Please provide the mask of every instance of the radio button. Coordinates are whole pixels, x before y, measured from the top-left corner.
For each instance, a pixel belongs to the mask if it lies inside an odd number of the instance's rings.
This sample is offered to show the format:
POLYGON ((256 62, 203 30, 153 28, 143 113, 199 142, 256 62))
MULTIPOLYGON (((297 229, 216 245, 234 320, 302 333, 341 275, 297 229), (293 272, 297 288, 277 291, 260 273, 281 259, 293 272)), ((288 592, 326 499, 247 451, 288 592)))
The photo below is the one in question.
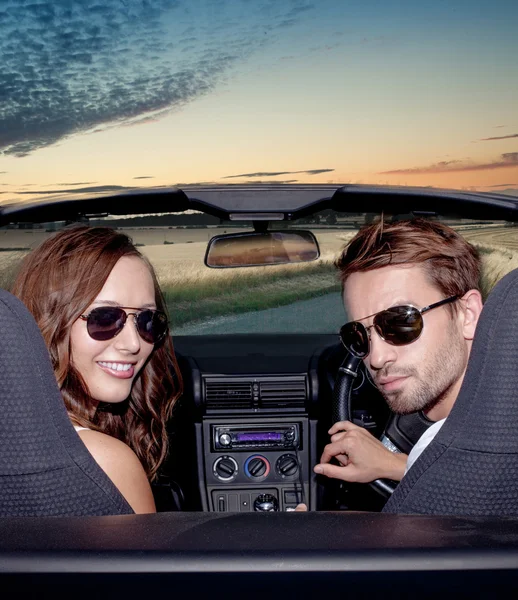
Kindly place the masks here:
POLYGON ((245 473, 249 478, 254 479, 263 479, 267 477, 270 472, 270 464, 265 457, 258 455, 253 455, 248 458, 245 463, 244 468, 245 473))
POLYGON ((248 471, 251 477, 260 477, 264 475, 266 471, 266 465, 264 461, 259 458, 254 458, 249 462, 248 467, 248 471))
POLYGON ((222 481, 231 481, 237 474, 238 470, 238 466, 236 462, 232 457, 228 456, 222 456, 216 460, 213 466, 213 471, 215 476, 222 481))
POLYGON ((299 464, 295 456, 290 454, 283 455, 277 460, 276 467, 277 472, 283 477, 292 477, 297 475, 299 468, 299 464))
POLYGON ((222 446, 229 446, 231 443, 231 437, 228 433, 224 433, 219 436, 219 444, 222 446))

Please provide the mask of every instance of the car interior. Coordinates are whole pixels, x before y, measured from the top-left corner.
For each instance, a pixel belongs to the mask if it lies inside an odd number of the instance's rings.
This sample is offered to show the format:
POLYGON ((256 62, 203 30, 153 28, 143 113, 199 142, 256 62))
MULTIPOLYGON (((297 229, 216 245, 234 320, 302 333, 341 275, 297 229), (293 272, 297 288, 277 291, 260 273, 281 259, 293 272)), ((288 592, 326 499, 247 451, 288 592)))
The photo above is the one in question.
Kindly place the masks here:
MULTIPOLYGON (((4 585, 23 594, 50 593, 59 585, 73 586, 79 597, 102 593, 104 597, 121 589, 130 597, 172 589, 222 597, 234 593, 256 598, 278 591, 307 597, 351 584, 352 595, 413 595, 417 587, 425 598, 455 587, 461 596, 510 588, 518 567, 518 494, 514 474, 518 466, 516 435, 516 328, 518 271, 511 271, 488 294, 462 391, 449 420, 402 483, 381 480, 367 484, 345 484, 316 476, 313 471, 334 422, 345 417, 368 430, 394 451, 408 452, 430 423, 420 412, 405 417, 391 414, 360 360, 351 360, 334 331, 305 329, 318 316, 291 305, 294 329, 272 329, 267 306, 255 311, 263 331, 232 329, 234 316, 214 315, 171 330, 185 390, 169 422, 171 453, 153 488, 158 515, 133 515, 127 503, 86 450, 67 418, 40 333, 28 310, 6 290, 0 296, 2 390, 0 522, 0 577, 4 585), (308 513, 293 512, 300 501, 308 505, 308 513), (222 318, 220 331, 210 330, 222 318)), ((324 216, 334 236, 356 228, 376 215, 392 219, 420 216, 443 219, 470 234, 511 232, 518 219, 518 202, 512 197, 411 188, 378 188, 374 186, 230 188, 199 187, 5 206, 0 209, 0 235, 39 238, 78 221, 137 230, 131 219, 185 215, 212 218, 210 231, 203 225, 206 270, 216 236, 220 245, 215 271, 223 275, 254 268, 283 269, 321 261, 324 249, 318 221, 324 216), (295 230, 319 251, 286 252, 295 230), (250 263, 248 242, 262 248, 250 263), (280 255, 272 241, 285 243, 280 255), (350 210, 361 205, 364 213, 350 210)), ((136 235, 158 231, 164 240, 161 251, 181 251, 188 243, 168 242, 166 236, 190 232, 186 227, 146 223, 136 235)), ((329 294, 342 311, 339 285, 329 294)), ((169 306, 173 323, 175 304, 169 306)))

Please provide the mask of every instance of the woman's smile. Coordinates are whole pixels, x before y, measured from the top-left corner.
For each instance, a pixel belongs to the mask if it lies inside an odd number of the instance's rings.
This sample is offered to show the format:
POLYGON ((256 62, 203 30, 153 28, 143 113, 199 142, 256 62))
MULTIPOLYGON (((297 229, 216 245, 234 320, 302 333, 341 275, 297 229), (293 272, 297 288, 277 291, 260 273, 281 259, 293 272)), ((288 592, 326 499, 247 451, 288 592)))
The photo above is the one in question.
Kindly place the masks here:
POLYGON ((113 362, 98 361, 97 363, 102 370, 112 376, 123 379, 129 379, 133 377, 135 373, 135 363, 113 362))

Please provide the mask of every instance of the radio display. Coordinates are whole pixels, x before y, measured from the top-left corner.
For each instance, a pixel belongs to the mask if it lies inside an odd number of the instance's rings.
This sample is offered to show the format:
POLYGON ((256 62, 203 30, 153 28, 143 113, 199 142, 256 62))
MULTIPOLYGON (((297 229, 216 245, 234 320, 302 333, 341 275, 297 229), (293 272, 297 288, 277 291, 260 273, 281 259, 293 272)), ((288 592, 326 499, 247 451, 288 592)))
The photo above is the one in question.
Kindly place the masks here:
POLYGON ((279 441, 283 441, 283 434, 278 432, 267 432, 240 432, 236 433, 235 438, 237 442, 258 442, 279 441))

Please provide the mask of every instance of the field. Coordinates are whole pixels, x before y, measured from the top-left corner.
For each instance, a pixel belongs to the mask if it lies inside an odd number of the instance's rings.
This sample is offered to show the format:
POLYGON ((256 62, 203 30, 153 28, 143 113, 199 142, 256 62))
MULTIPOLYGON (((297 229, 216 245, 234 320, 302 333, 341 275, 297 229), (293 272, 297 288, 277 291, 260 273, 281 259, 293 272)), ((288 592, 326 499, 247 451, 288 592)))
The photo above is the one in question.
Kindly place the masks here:
POLYGON ((289 265, 281 265, 269 267, 251 267, 239 269, 207 269, 203 265, 206 242, 191 243, 188 254, 185 248, 165 246, 143 247, 143 251, 155 265, 174 323, 178 325, 215 316, 239 313, 285 305, 340 290, 332 260, 344 242, 336 233, 326 233, 321 236, 321 257, 317 262, 289 265))
MULTIPOLYGON (((321 247, 321 259, 311 263, 235 269, 209 269, 202 265, 207 242, 213 235, 226 231, 219 228, 193 229, 158 229, 125 230, 154 265, 175 326, 201 321, 209 317, 246 312, 290 304, 294 302, 327 294, 340 289, 333 261, 345 243, 354 235, 353 231, 313 229, 321 247)), ((518 267, 518 229, 510 227, 483 227, 475 229, 458 228, 464 236, 479 248, 483 261, 482 292, 487 295, 494 283, 509 271, 518 267)), ((50 234, 42 231, 30 231, 5 230, 0 232, 0 286, 9 289, 21 258, 50 234)))
POLYGON ((462 235, 477 247, 482 256, 483 267, 481 284, 483 296, 485 298, 497 281, 510 271, 518 267, 518 228, 512 227, 493 227, 462 231, 462 235))

